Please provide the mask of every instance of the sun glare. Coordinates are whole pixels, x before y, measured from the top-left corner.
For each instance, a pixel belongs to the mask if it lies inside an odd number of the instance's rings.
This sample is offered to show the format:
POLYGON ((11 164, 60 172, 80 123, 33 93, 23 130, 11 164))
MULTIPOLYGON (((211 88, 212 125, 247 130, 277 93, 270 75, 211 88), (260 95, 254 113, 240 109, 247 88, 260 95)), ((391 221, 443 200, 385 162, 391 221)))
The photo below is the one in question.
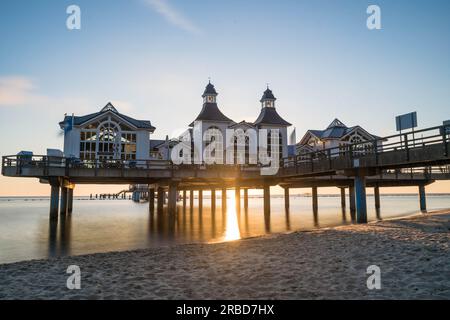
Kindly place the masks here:
POLYGON ((226 224, 225 227, 224 240, 227 241, 231 241, 236 240, 241 238, 238 220, 236 210, 236 202, 235 198, 234 193, 231 193, 229 198, 227 200, 226 224))

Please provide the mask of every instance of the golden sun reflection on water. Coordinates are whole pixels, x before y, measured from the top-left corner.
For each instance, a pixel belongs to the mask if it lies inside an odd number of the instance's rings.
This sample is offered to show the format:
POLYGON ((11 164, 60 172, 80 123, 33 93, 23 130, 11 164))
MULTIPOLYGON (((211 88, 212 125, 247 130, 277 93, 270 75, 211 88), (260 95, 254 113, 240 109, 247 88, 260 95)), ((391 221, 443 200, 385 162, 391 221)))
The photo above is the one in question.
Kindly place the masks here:
POLYGON ((236 202, 234 192, 233 192, 227 200, 226 222, 224 236, 224 241, 230 241, 237 240, 241 238, 238 219, 236 209, 236 202))

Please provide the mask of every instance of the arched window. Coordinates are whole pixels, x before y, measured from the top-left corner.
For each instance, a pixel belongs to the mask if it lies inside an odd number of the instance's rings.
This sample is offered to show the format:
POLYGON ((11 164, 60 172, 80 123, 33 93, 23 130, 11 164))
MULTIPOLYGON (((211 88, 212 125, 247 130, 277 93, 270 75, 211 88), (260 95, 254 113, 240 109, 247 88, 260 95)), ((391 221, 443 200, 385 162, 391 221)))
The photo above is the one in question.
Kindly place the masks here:
POLYGON ((100 124, 97 130, 98 142, 98 150, 97 154, 100 159, 106 159, 110 160, 115 159, 121 159, 121 147, 122 143, 121 138, 121 133, 120 126, 114 122, 110 121, 107 121, 100 124))
MULTIPOLYGON (((278 130, 278 151, 279 159, 282 159, 283 155, 283 146, 281 130, 278 130)), ((267 138, 267 153, 269 157, 271 157, 272 147, 272 132, 269 128, 267 138)))
POLYGON ((357 145, 353 146, 353 150, 359 152, 359 153, 363 153, 369 151, 372 147, 371 143, 366 141, 368 140, 356 132, 350 136, 348 140, 349 142, 349 144, 355 144, 357 145))
MULTIPOLYGON (((233 139, 233 157, 234 155, 233 163, 236 164, 242 164, 249 165, 250 163, 250 143, 252 132, 248 131, 243 128, 237 128, 235 131, 233 139), (242 149, 238 149, 238 147, 242 147, 242 145, 238 145, 243 141, 244 149, 244 156, 238 157, 239 151, 241 151, 242 153, 242 149)), ((256 139, 256 136, 253 138, 256 139)))
POLYGON ((103 160, 136 160, 136 147, 137 139, 136 132, 131 129, 126 125, 112 120, 111 117, 105 117, 99 121, 88 124, 80 131, 80 160, 92 160, 96 159, 103 160))
POLYGON ((359 134, 355 134, 352 136, 351 137, 349 141, 351 145, 352 144, 361 143, 363 141, 361 137, 362 136, 357 135, 359 134))
MULTIPOLYGON (((223 147, 223 136, 222 132, 219 128, 215 126, 211 126, 205 131, 204 135, 205 147, 209 145, 214 142, 215 146, 215 147, 211 152, 211 157, 216 157, 216 152, 222 152, 222 154, 224 149, 223 147), (219 139, 219 137, 222 137, 222 139, 219 139)), ((223 157, 222 160, 223 162, 223 157)))

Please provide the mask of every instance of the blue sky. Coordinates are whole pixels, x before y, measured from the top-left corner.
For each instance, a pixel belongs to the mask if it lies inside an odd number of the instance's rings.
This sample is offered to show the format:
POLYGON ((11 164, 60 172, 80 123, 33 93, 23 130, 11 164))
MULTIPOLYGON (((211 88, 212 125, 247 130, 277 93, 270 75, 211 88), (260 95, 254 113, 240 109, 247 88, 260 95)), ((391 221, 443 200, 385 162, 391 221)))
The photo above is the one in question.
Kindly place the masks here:
POLYGON ((387 135, 395 132, 394 115, 417 110, 420 127, 438 125, 445 119, 450 119, 450 1, 413 1, 317 0, 270 1, 90 0, 55 1, 2 0, 0 4, 0 132, 4 138, 0 145, 0 155, 11 154, 24 149, 44 154, 46 147, 63 148, 57 125, 65 113, 83 114, 97 111, 110 100, 121 111, 137 118, 149 119, 156 128, 155 136, 161 138, 187 126, 201 110, 201 94, 210 76, 219 93, 218 102, 223 112, 236 121, 257 119, 260 107, 259 100, 267 82, 278 98, 277 109, 279 113, 297 128, 297 140, 308 129, 321 129, 337 117, 349 126, 359 124, 374 134, 387 135), (66 7, 76 3, 81 9, 81 30, 69 31, 66 27, 66 7), (382 30, 368 30, 366 26, 368 4, 377 4, 381 7, 382 30))

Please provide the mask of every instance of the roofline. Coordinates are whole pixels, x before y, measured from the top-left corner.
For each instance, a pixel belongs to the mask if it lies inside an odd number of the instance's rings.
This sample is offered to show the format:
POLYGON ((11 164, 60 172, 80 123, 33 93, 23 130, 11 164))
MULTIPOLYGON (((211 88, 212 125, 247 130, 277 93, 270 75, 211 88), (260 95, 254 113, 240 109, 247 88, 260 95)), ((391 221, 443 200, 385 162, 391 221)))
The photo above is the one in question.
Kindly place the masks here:
POLYGON ((229 121, 223 120, 194 120, 191 124, 190 123, 188 127, 193 127, 195 122, 198 121, 206 122, 223 123, 229 123, 236 124, 236 122, 234 122, 234 121, 230 119, 229 121))
POLYGON ((355 125, 357 126, 354 126, 348 129, 352 129, 350 131, 341 137, 341 139, 348 136, 349 135, 356 130, 359 129, 369 136, 373 138, 375 138, 377 137, 371 134, 360 126, 359 125, 355 125))
MULTIPOLYGON (((322 138, 321 138, 316 135, 312 133, 312 129, 309 130, 308 129, 300 141, 299 144, 304 145, 306 145, 306 143, 302 143, 302 142, 306 137, 309 134, 315 137, 320 140, 322 140, 322 138)), ((322 131, 320 130, 314 130, 317 131, 322 131)))
POLYGON ((250 128, 253 128, 257 125, 252 124, 254 123, 246 122, 244 119, 243 121, 236 123, 233 124, 228 127, 235 127, 239 125, 241 125, 246 126, 250 128))
MULTIPOLYGON (((139 128, 121 116, 118 112, 116 113, 110 110, 107 111, 102 113, 100 113, 96 116, 77 125, 74 125, 74 127, 80 127, 105 115, 109 113, 110 114, 115 115, 124 121, 128 125, 137 130, 143 130, 150 131, 152 134, 156 129, 151 123, 149 128, 139 128)), ((64 125, 64 121, 63 121, 60 122, 60 126, 62 122, 64 125)), ((144 121, 142 120, 134 119, 138 121, 144 121)), ((65 116, 68 117, 72 117, 70 116, 65 116)))
POLYGON ((288 127, 293 125, 287 121, 282 117, 277 112, 275 107, 262 107, 260 113, 257 118, 253 123, 254 126, 265 125, 269 125, 276 126, 280 127, 280 126, 284 127, 288 127), (272 123, 262 122, 262 120, 259 122, 257 122, 263 112, 265 112, 265 110, 271 110, 269 109, 273 109, 279 118, 283 121, 284 121, 284 124, 276 123, 272 123))

